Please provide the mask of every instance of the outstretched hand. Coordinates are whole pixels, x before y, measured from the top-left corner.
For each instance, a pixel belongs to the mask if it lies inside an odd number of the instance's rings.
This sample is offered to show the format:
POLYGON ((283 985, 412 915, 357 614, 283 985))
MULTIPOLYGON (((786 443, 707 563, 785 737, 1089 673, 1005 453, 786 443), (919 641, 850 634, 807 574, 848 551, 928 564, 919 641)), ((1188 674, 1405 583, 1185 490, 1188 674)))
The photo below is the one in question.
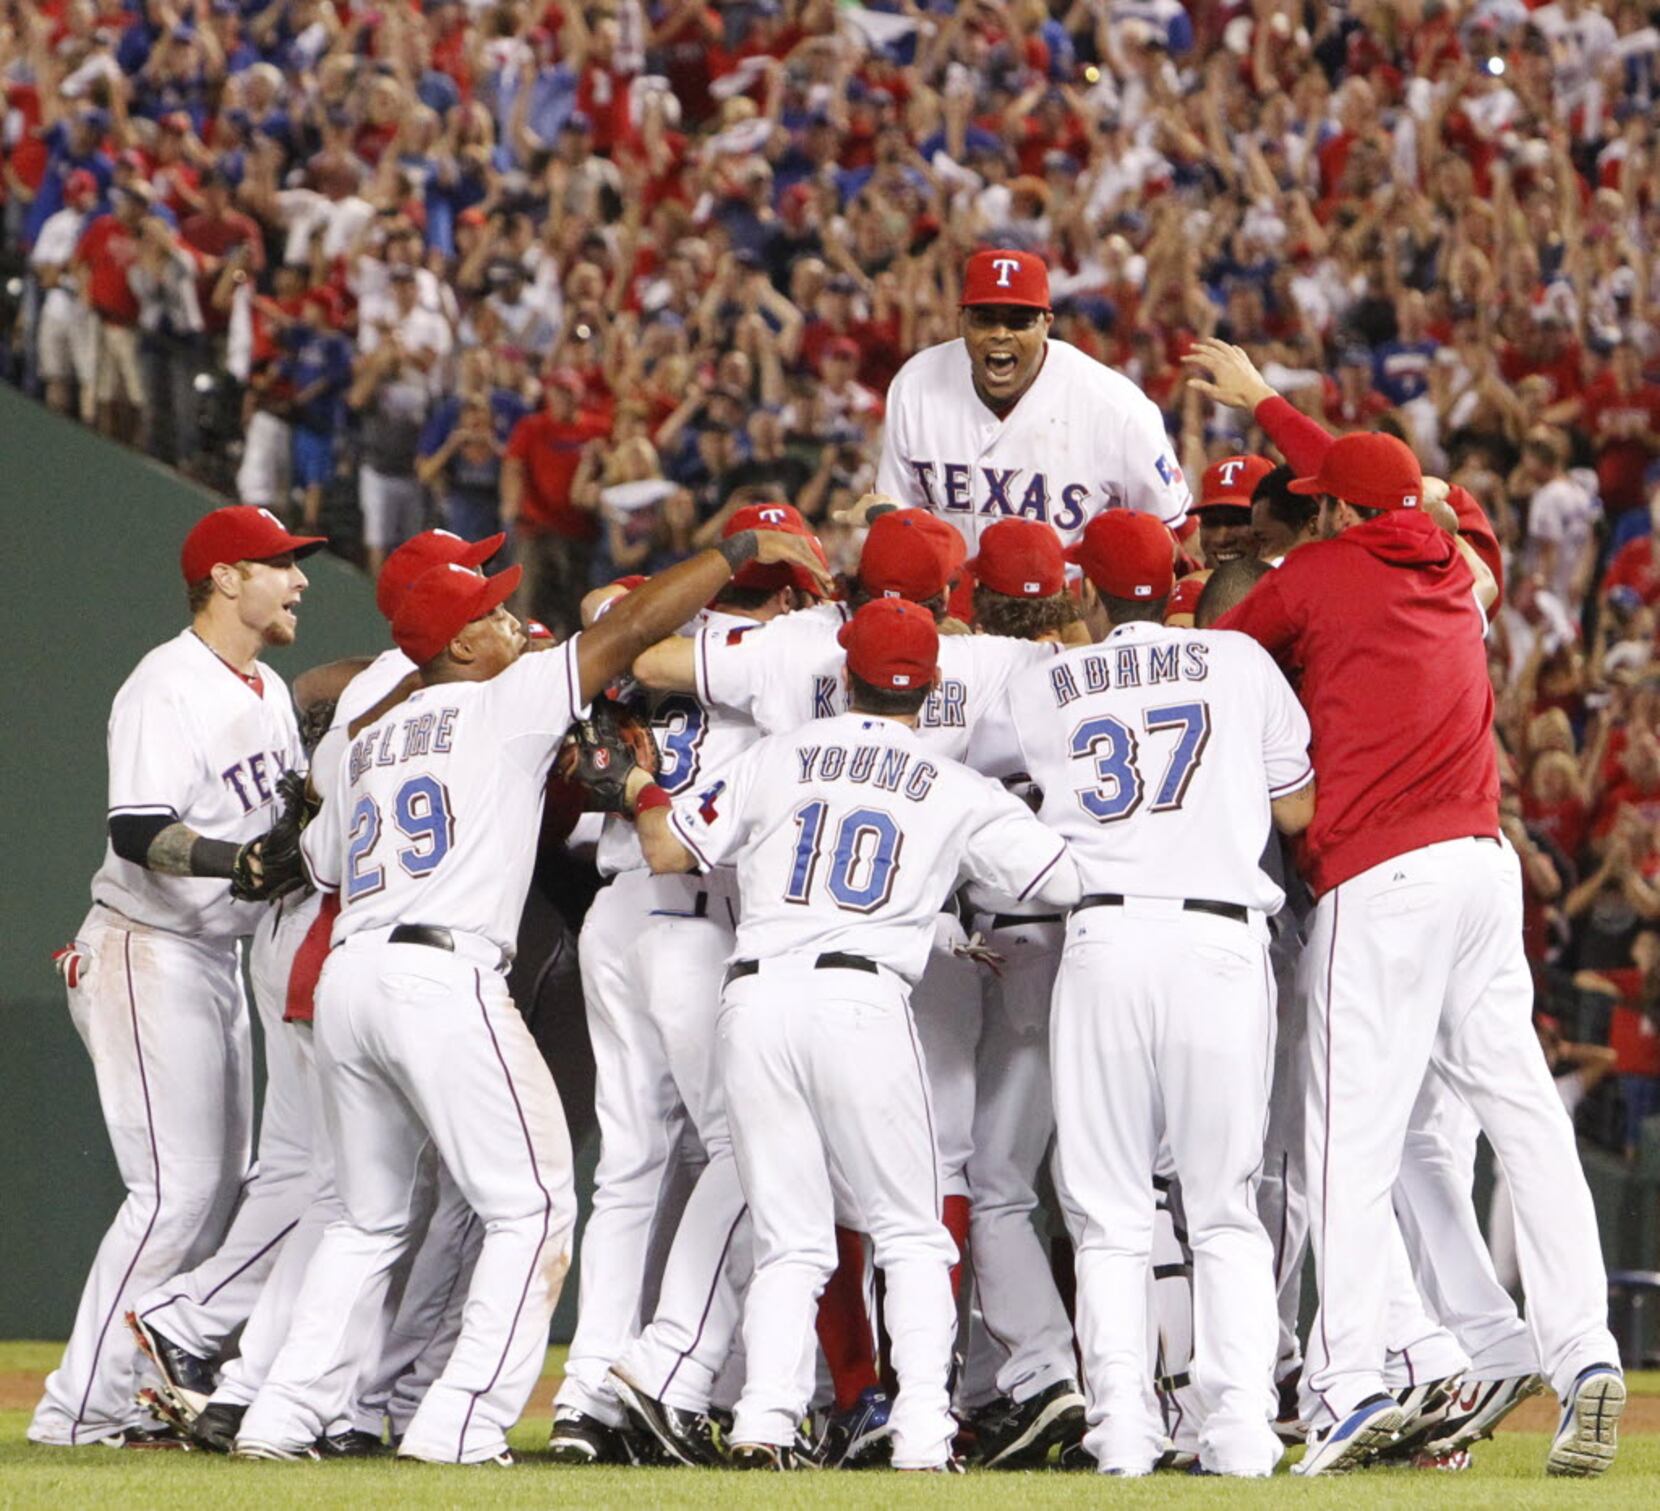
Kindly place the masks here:
POLYGON ((1277 396, 1246 352, 1238 346, 1208 337, 1196 341, 1193 350, 1181 360, 1190 373, 1189 385, 1219 404, 1252 412, 1263 400, 1277 396))
POLYGON ((755 560, 761 563, 786 563, 804 568, 818 585, 820 592, 831 597, 835 591, 835 583, 813 539, 779 530, 756 530, 757 549, 755 560))

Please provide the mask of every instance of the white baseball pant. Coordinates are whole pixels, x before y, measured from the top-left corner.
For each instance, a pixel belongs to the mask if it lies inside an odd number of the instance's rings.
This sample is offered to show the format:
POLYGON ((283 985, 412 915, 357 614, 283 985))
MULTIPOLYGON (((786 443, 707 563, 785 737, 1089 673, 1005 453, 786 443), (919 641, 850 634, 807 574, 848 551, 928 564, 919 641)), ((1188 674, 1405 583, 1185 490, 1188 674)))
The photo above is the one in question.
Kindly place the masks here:
POLYGON ((1147 1293, 1155 1204, 1150 1183, 1164 1137, 1180 1177, 1194 1269, 1194 1383, 1204 1415, 1199 1447, 1205 1467, 1224 1473, 1266 1474, 1282 1453, 1270 1428, 1275 1326, 1271 1246, 1253 1207, 1274 1046, 1273 990, 1263 926, 1183 910, 1179 901, 1130 899, 1122 907, 1087 908, 1073 915, 1055 991, 1051 1046, 1060 1164, 1068 1197, 1083 1218, 1078 1247, 1078 1331, 1088 1395, 1086 1446, 1101 1469, 1146 1473, 1163 1452, 1165 1433, 1153 1399, 1147 1293))
MULTIPOLYGON (((733 933, 729 891, 718 881, 634 871, 619 875, 595 897, 581 931, 578 954, 595 1065, 595 1105, 601 1140, 593 1203, 581 1241, 578 1320, 557 1402, 616 1426, 623 1417, 606 1375, 639 1332, 648 1261, 666 1190, 677 1174, 678 1147, 688 1122, 698 1131, 710 1161, 722 1154, 730 1164, 713 1055, 715 1010, 733 933)), ((687 1205, 699 1233, 715 1231, 703 1219, 720 1181, 698 1202, 695 1190, 687 1205)), ((650 1358, 637 1359, 642 1384, 664 1373, 650 1358)), ((714 1285, 719 1266, 698 1264, 697 1286, 714 1285)), ((736 1324, 736 1296, 725 1295, 727 1342, 736 1324)), ((678 1318, 678 1297, 659 1296, 659 1313, 678 1318)), ((695 1333, 702 1310, 701 1298, 688 1323, 695 1333)), ((738 1189, 734 1170, 724 1176, 729 1191, 738 1189)), ((677 1330, 671 1354, 683 1347, 677 1330)), ((714 1225, 724 1235, 732 1220, 714 1225)))
POLYGON ((1309 1340, 1307 1382, 1317 1400, 1315 1424, 1341 1419, 1384 1386, 1384 1314, 1376 1303, 1388 1280, 1392 1195, 1423 1079, 1432 1064, 1474 1113, 1513 1186, 1531 1326, 1543 1370, 1561 1395, 1581 1369, 1619 1357, 1606 1325, 1606 1281, 1595 1217, 1572 1131, 1531 1028, 1532 982, 1522 948, 1522 892, 1515 853, 1493 840, 1463 839, 1430 845, 1390 859, 1329 891, 1319 900, 1302 973, 1309 1011, 1309 1090, 1307 1116, 1310 1221, 1322 1306, 1309 1340))
POLYGON ((754 974, 730 980, 723 995, 717 1040, 733 1146, 754 1228, 755 1268, 744 1310, 743 1333, 749 1373, 736 1410, 733 1441, 789 1445, 811 1399, 817 1355, 814 1305, 836 1263, 836 1220, 869 1234, 886 1286, 885 1318, 899 1391, 890 1417, 897 1468, 930 1468, 946 1463, 955 1429, 946 1391, 956 1319, 949 1278, 956 1248, 940 1219, 942 1198, 928 1077, 904 982, 891 972, 816 968, 808 956, 768 958, 754 974))
POLYGON ((494 963, 498 951, 486 941, 456 934, 457 952, 355 937, 332 952, 318 987, 318 1068, 345 1220, 330 1225, 311 1261, 289 1339, 242 1424, 239 1441, 292 1450, 311 1443, 346 1411, 366 1344, 380 1337, 380 1315, 393 1269, 412 1244, 423 1167, 435 1148, 487 1231, 467 1296, 463 1327, 449 1360, 412 1419, 399 1450, 406 1456, 442 1462, 477 1462, 505 1451, 507 1430, 520 1416, 545 1359, 548 1325, 566 1271, 575 1209, 568 1133, 554 1082, 494 963))
POLYGON ((26 1436, 33 1442, 66 1446, 93 1443, 147 1420, 135 1401, 141 1358, 122 1319, 147 1290, 199 1261, 220 1243, 248 1166, 252 1111, 250 1029, 240 981, 239 949, 232 942, 211 945, 137 924, 96 904, 75 937, 80 979, 68 991, 69 1012, 91 1058, 111 1145, 127 1194, 93 1261, 62 1361, 49 1376, 26 1436))
POLYGON ((289 903, 279 902, 269 907, 249 945, 249 977, 263 1032, 266 1078, 260 1118, 257 1160, 222 1243, 211 1257, 187 1273, 173 1277, 138 1300, 135 1310, 165 1336, 199 1357, 216 1358, 234 1332, 248 1320, 281 1248, 312 1201, 316 1188, 314 1145, 321 1133, 314 1090, 306 1085, 312 1070, 302 1060, 301 1028, 283 1021, 289 973, 295 954, 320 906, 320 895, 289 903))

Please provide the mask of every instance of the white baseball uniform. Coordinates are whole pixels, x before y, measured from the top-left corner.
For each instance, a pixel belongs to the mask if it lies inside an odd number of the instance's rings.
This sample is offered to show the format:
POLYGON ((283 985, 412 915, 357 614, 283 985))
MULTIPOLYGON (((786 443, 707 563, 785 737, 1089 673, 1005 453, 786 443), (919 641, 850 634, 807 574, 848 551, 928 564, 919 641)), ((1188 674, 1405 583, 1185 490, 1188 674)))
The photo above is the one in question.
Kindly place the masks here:
MULTIPOLYGON (((121 1318, 147 1290, 208 1256, 220 1242, 248 1167, 252 1112, 250 1030, 241 988, 239 940, 255 931, 266 908, 233 901, 224 879, 163 876, 120 858, 111 844, 92 884, 93 907, 77 934, 78 978, 68 991, 70 1013, 93 1061, 103 1111, 127 1196, 93 1263, 62 1363, 49 1377, 27 1434, 32 1441, 67 1445, 98 1441, 144 1420, 134 1401, 140 1359, 121 1318)), ((277 776, 304 759, 288 689, 278 674, 261 665, 254 687, 189 629, 147 654, 117 693, 108 726, 109 814, 177 819, 207 838, 244 844, 270 827, 277 776)))
POLYGON ((940 899, 963 878, 979 878, 1015 896, 1065 905, 1078 895, 1066 846, 998 785, 938 755, 916 733, 894 721, 846 713, 758 743, 727 767, 722 776, 676 803, 669 825, 703 867, 735 862, 741 900, 734 961, 721 1002, 719 1053, 734 1149, 754 1224, 755 1268, 743 1317, 748 1376, 737 1410, 733 1441, 790 1444, 809 1401, 814 1379, 813 1302, 836 1265, 837 1213, 871 1237, 887 1286, 887 1322, 900 1389, 891 1418, 896 1467, 933 1467, 946 1461, 954 1431, 946 1390, 954 1323, 949 1277, 956 1249, 944 1227, 928 1082, 906 1001, 930 954, 940 899))
POLYGON ((486 1228, 456 1348, 410 1422, 399 1450, 407 1457, 471 1463, 499 1456, 541 1369, 552 1311, 566 1271, 575 1209, 568 1132, 553 1080, 508 993, 505 978, 533 865, 546 779, 559 743, 579 707, 578 637, 555 651, 523 656, 492 680, 426 686, 357 736, 304 843, 316 880, 341 892, 342 906, 318 992, 317 1059, 330 1135, 341 1156, 335 1171, 347 1219, 329 1227, 309 1269, 292 1333, 241 1428, 239 1442, 292 1451, 309 1444, 343 1411, 364 1340, 375 1337, 390 1272, 407 1248, 422 1159, 433 1146, 486 1228))
MULTIPOLYGON (((614 1425, 622 1418, 607 1372, 616 1363, 649 1395, 690 1411, 704 1410, 740 1319, 737 1291, 727 1278, 727 1256, 744 1204, 732 1154, 714 1056, 714 1023, 736 918, 735 890, 729 867, 705 877, 650 875, 633 824, 616 816, 606 820, 597 855, 599 870, 613 879, 593 901, 581 931, 579 956, 595 1064, 595 1106, 602 1141, 592 1209, 582 1237, 578 1323, 557 1402, 614 1425), (675 1230, 650 1326, 639 1329, 646 1260, 684 1122, 688 1117, 707 1158, 675 1230)), ((672 796, 707 780, 758 737, 750 719, 679 692, 650 695, 649 715, 663 760, 657 780, 672 796)), ((758 627, 753 619, 709 609, 686 632, 740 637, 758 627)))
POLYGON ((1048 341, 1043 365, 1012 411, 1000 420, 975 393, 967 344, 958 338, 920 351, 901 368, 889 388, 877 489, 906 505, 928 509, 960 530, 974 555, 982 529, 1002 518, 1020 517, 1051 525, 1066 544, 1076 541, 1091 518, 1110 507, 1144 511, 1174 527, 1184 516, 1192 500, 1159 409, 1130 379, 1059 340, 1048 341))
POLYGON ((1207 1469, 1264 1475, 1281 1452, 1268 1426, 1275 1331, 1271 1249, 1253 1206, 1275 1033, 1265 917, 1278 909, 1284 894, 1260 866, 1274 800, 1308 783, 1308 720, 1267 654, 1243 636, 1130 622, 1093 647, 1075 649, 1011 685, 1010 708, 1031 775, 1044 795, 1041 818, 1068 838, 1087 897, 1069 923, 1050 1024, 1060 1164, 1068 1199, 1083 1215, 1078 1252, 1078 1330, 1089 1391, 1087 1446, 1103 1470, 1147 1473, 1164 1448, 1164 1428, 1153 1407, 1145 1306, 1154 1206, 1150 1185, 1163 1138, 1180 1177, 1195 1274, 1194 1381, 1206 1414, 1199 1445, 1207 1469))

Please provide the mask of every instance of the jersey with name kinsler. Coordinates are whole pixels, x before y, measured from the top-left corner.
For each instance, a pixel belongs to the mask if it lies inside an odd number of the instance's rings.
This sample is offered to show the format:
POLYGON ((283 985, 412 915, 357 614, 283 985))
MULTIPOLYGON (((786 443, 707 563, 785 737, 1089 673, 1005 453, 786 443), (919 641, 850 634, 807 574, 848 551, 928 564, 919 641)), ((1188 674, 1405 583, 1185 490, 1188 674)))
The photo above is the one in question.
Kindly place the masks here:
MULTIPOLYGON (((179 820, 203 837, 241 844, 264 834, 276 817, 276 783, 282 772, 305 764, 289 690, 281 677, 261 663, 256 689, 188 628, 147 654, 123 684, 113 704, 108 726, 109 814, 179 820)), ((224 878, 168 876, 123 859, 106 843, 105 858, 92 883, 92 900, 150 927, 210 941, 226 941, 253 933, 266 905, 233 901, 224 878)))
POLYGON ((1090 519, 1109 508, 1123 507, 1147 513, 1172 526, 1180 521, 1192 500, 1158 408, 1131 380, 1066 343, 1049 340, 1043 366, 1012 410, 1000 420, 976 394, 966 343, 959 338, 921 351, 903 366, 890 386, 877 489, 903 503, 932 511, 961 531, 974 555, 981 530, 1002 518, 1021 517, 1051 525, 1065 544, 1074 542, 1090 519))
POLYGON ((742 900, 733 958, 767 960, 782 955, 842 951, 877 961, 914 982, 921 976, 932 946, 935 920, 947 896, 964 880, 980 880, 1016 897, 1042 896, 1061 907, 1077 899, 1076 877, 1064 841, 1000 785, 931 750, 912 730, 894 721, 851 712, 760 741, 729 765, 718 779, 674 802, 669 825, 703 868, 734 861, 742 900))
MULTIPOLYGON (((832 603, 797 611, 760 626, 701 632, 696 649, 695 671, 698 696, 705 702, 749 717, 763 734, 787 732, 807 721, 834 717, 848 710, 842 673, 846 656, 836 636, 851 612, 845 605, 832 603)), ((931 750, 953 760, 965 760, 975 723, 1002 706, 1010 679, 1031 666, 1048 662, 1055 655, 1055 645, 986 635, 949 635, 939 640, 938 677, 919 714, 918 733, 931 750)))
POLYGON ((1024 675, 1011 686, 1009 711, 1032 777, 1043 792, 1042 820, 1069 840, 1086 893, 1223 901, 1272 914, 1282 905, 1282 890, 1260 865, 1271 826, 1270 801, 1296 792, 1312 780, 1307 717, 1273 660, 1249 637, 1234 632, 1187 630, 1137 622, 1118 626, 1097 645, 1067 650, 1050 666, 1024 675))
POLYGON ((319 813, 304 835, 307 858, 318 884, 339 891, 342 907, 332 935, 335 945, 358 933, 409 922, 481 935, 511 956, 531 875, 548 771, 568 726, 581 710, 576 637, 555 650, 526 654, 494 678, 480 682, 451 682, 422 688, 352 739, 319 813))

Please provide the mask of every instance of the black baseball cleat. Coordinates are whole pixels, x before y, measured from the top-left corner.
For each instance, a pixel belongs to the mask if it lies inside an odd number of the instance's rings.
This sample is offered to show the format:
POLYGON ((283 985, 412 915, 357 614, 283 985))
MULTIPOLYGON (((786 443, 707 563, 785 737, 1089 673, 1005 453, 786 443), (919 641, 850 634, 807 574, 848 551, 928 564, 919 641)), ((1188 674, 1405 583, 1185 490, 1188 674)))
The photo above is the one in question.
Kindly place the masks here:
POLYGON ((1437 1436, 1456 1400, 1461 1384, 1461 1376, 1456 1375, 1403 1388, 1394 1392, 1404 1417, 1397 1440, 1377 1454, 1379 1462, 1409 1462, 1437 1436))
POLYGON ((746 1443, 733 1445, 730 1454, 730 1467, 737 1470, 792 1471, 802 1466, 795 1448, 766 1444, 746 1443))
POLYGON ((190 1353, 158 1331, 134 1312, 125 1313, 125 1321, 140 1350, 155 1366, 162 1380, 161 1392, 186 1425, 204 1408, 215 1387, 215 1375, 210 1361, 190 1353))
POLYGON ((227 1455, 232 1452, 246 1408, 238 1405, 210 1402, 195 1419, 189 1429, 190 1438, 195 1445, 207 1451, 227 1455))
POLYGON ((679 1409, 649 1395, 625 1373, 613 1365, 609 1373, 612 1385, 633 1424, 651 1437, 671 1462, 690 1467, 711 1467, 724 1464, 725 1456, 716 1430, 708 1415, 679 1409))
POLYGON ((1085 1429, 1085 1401, 1073 1382, 1060 1380, 1027 1401, 1017 1403, 1005 1396, 974 1416, 975 1466, 985 1468, 1020 1469, 1043 1467, 1055 1450, 1062 1452, 1082 1439, 1085 1429))
POLYGON ((634 1460, 623 1429, 610 1426, 596 1418, 570 1407, 556 1408, 548 1444, 549 1456, 554 1462, 571 1465, 632 1464, 634 1460))
POLYGON ((322 1458, 373 1458, 387 1456, 392 1450, 379 1435, 364 1430, 352 1429, 318 1439, 317 1446, 322 1458))
POLYGON ((891 1461, 892 1432, 889 1421, 893 1400, 879 1387, 869 1387, 862 1392, 852 1407, 845 1411, 834 1411, 830 1414, 817 1453, 818 1462, 825 1468, 855 1469, 885 1464, 891 1461))

